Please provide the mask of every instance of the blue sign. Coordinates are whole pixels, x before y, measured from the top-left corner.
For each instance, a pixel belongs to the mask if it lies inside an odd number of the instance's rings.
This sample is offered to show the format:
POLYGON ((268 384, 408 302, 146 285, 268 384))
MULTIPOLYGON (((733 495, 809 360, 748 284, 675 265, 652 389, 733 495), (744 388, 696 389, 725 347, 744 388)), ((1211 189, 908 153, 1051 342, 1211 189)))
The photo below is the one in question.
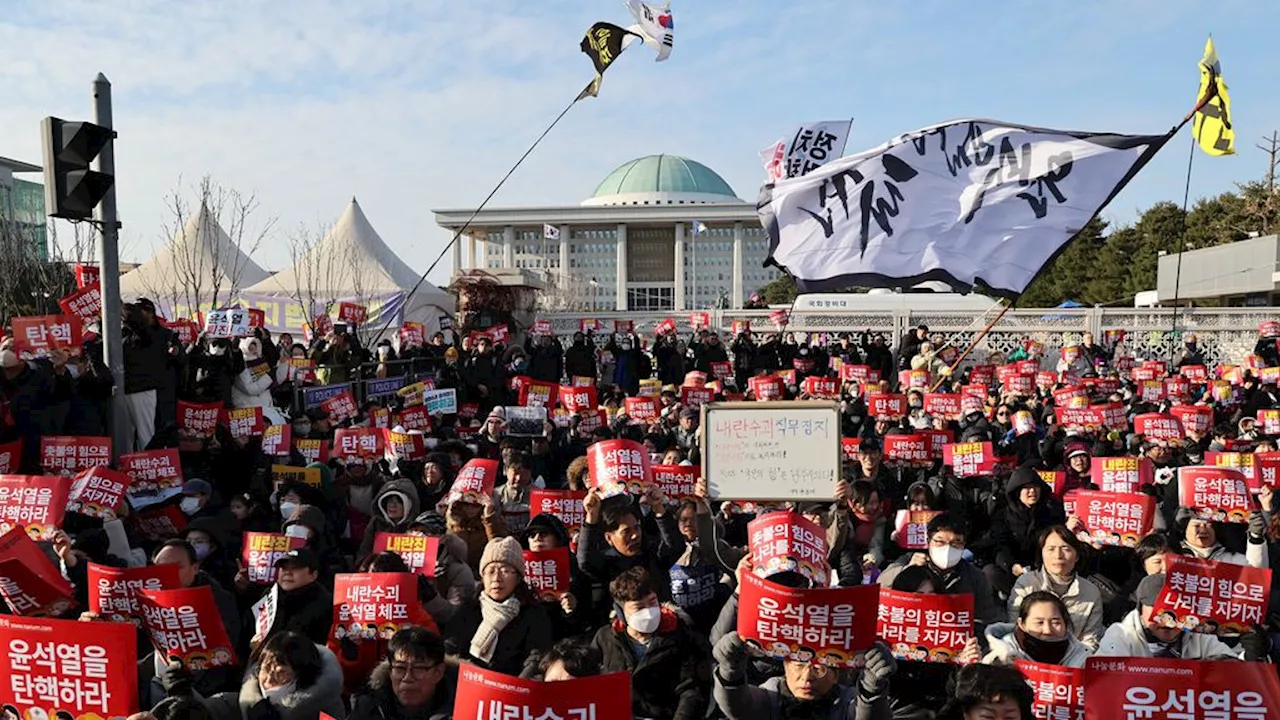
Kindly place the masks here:
POLYGON ((350 382, 341 384, 304 388, 303 393, 303 402, 304 408, 309 409, 320 406, 326 400, 351 390, 350 382))
POLYGON ((366 381, 366 391, 365 395, 366 399, 374 399, 385 396, 394 395, 399 389, 405 385, 405 379, 403 375, 399 377, 366 381))

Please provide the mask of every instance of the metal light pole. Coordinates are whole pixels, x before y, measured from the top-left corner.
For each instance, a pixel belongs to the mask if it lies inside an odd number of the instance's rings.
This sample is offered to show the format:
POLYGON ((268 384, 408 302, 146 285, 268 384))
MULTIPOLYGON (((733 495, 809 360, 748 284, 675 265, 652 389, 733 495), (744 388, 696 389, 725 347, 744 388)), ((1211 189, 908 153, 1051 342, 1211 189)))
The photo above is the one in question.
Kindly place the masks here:
MULTIPOLYGON (((94 211, 94 219, 102 235, 99 249, 100 287, 102 298, 102 315, 103 361, 111 372, 114 384, 112 403, 112 435, 116 457, 131 450, 132 441, 125 398, 125 379, 122 340, 122 306, 119 277, 117 202, 114 182, 94 211)), ((113 129, 111 84, 104 74, 99 73, 93 81, 95 124, 113 129)), ((95 160, 95 169, 114 178, 114 137, 105 146, 95 160)))

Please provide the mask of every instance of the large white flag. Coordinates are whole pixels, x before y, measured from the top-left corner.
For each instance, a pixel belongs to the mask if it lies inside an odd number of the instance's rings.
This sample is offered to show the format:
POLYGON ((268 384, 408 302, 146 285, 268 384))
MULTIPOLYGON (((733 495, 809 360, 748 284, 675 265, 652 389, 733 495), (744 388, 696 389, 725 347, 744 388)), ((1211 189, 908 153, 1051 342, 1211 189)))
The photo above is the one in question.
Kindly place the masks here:
POLYGON ((787 146, 785 165, 785 177, 793 178, 802 176, 842 156, 846 145, 851 128, 852 119, 847 120, 814 122, 802 125, 793 134, 787 146))
POLYGON ((1040 271, 1132 178, 1172 135, 1134 136, 1041 129, 988 120, 960 120, 902 135, 875 149, 831 162, 809 174, 763 186, 757 210, 771 241, 769 261, 795 277, 802 289, 813 291, 855 286, 904 287, 937 280, 966 291, 979 281, 996 294, 1017 297, 1040 271))
POLYGON ((625 0, 625 4, 638 23, 627 29, 643 38, 644 42, 657 52, 656 62, 667 60, 673 47, 674 22, 668 2, 661 6, 636 0, 625 0))

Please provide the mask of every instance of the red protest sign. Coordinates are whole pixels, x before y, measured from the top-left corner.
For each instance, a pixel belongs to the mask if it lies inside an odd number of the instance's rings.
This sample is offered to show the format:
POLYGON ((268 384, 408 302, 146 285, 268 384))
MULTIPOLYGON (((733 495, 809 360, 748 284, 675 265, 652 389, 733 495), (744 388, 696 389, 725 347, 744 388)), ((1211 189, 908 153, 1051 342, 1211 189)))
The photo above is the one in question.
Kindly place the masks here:
POLYGON ((1036 472, 1049 488, 1053 495, 1060 497, 1064 488, 1066 479, 1066 472, 1062 470, 1037 470, 1036 472))
POLYGON ((737 630, 747 646, 767 656, 801 662, 815 662, 830 666, 851 667, 857 665, 859 653, 875 642, 880 587, 875 584, 841 588, 790 589, 745 572, 742 579, 737 630))
POLYGON ((70 489, 67 504, 67 510, 89 517, 110 520, 116 519, 118 510, 133 479, 129 475, 100 466, 80 472, 75 478, 70 489))
POLYGON ((340 302, 338 306, 338 320, 357 326, 364 325, 367 319, 368 311, 366 306, 349 302, 340 302))
POLYGON ((398 424, 402 426, 407 430, 419 430, 425 432, 431 431, 432 427, 432 421, 431 412, 429 408, 425 406, 416 406, 401 410, 396 416, 398 424))
POLYGON ((951 444, 944 446, 944 465, 951 467, 953 474, 957 477, 972 477, 990 475, 994 472, 995 458, 993 447, 989 441, 979 443, 969 443, 951 444))
POLYGON ((928 548, 928 523, 942 512, 937 510, 899 510, 895 519, 896 542, 902 549, 921 550, 928 548))
POLYGON ((1209 382, 1210 378, 1207 367, 1203 365, 1183 365, 1179 370, 1180 375, 1193 385, 1205 385, 1209 382))
POLYGON ((373 553, 392 552, 400 556, 411 572, 428 577, 433 577, 436 564, 439 539, 434 537, 412 534, 378 532, 374 537, 373 553))
POLYGON ((1216 467, 1231 468, 1241 473, 1245 480, 1250 492, 1256 492, 1261 489, 1262 481, 1258 478, 1255 465, 1258 456, 1253 453, 1247 452, 1227 452, 1207 451, 1204 458, 1204 465, 1216 467))
POLYGON ((653 482, 663 491, 668 503, 674 503, 694 497, 694 489, 697 481, 701 474, 700 466, 688 465, 652 465, 651 470, 653 482))
POLYGON ((845 462, 859 462, 858 452, 861 442, 861 438, 855 437, 841 437, 841 447, 842 457, 845 462))
POLYGON ((176 319, 172 321, 162 321, 161 324, 173 332, 181 345, 186 346, 193 344, 196 340, 200 331, 200 326, 192 320, 186 319, 176 319))
POLYGON ((379 458, 384 454, 385 450, 382 431, 376 428, 339 428, 334 432, 333 453, 335 457, 347 459, 358 459, 379 458))
POLYGON ((751 377, 748 381, 749 389, 757 401, 781 400, 784 396, 785 388, 783 380, 775 375, 751 377))
POLYGON ((681 404, 688 407, 699 408, 704 404, 712 401, 714 397, 714 392, 711 388, 703 387, 694 387, 685 385, 680 388, 680 400, 681 404))
POLYGON ((327 462, 329 458, 329 446, 326 441, 319 439, 311 439, 301 438, 293 440, 293 447, 303 458, 307 464, 318 462, 327 462))
POLYGON ((810 580, 816 587, 825 587, 828 583, 831 570, 828 559, 828 548, 825 532, 821 527, 795 512, 779 511, 764 514, 748 523, 747 531, 754 572, 759 576, 767 576, 782 572, 796 572, 810 580))
POLYGON ((505 675, 464 663, 458 671, 458 681, 452 715, 453 720, 492 720, 496 718, 590 720, 632 717, 631 678, 628 672, 613 673, 557 682, 540 682, 505 675))
POLYGON ((406 321, 399 330, 400 347, 419 346, 425 344, 425 327, 422 323, 406 321))
POLYGON ((925 438, 919 434, 904 435, 898 434, 886 435, 883 442, 883 455, 885 463, 915 466, 925 466, 929 464, 931 459, 925 438))
POLYGON ((1174 554, 1166 554, 1166 581, 1154 605, 1153 618, 1163 626, 1210 633, 1223 632, 1234 634, 1250 632, 1254 626, 1262 623, 1267 615, 1271 584, 1271 570, 1174 554))
POLYGON ((560 519, 572 533, 582 526, 585 514, 583 503, 587 490, 548 490, 533 488, 530 492, 530 516, 535 517, 540 514, 548 514, 553 515, 560 519))
POLYGON ((16 472, 21 464, 22 448, 22 440, 18 439, 11 442, 0 444, 0 474, 6 474, 16 472))
POLYGON ((961 398, 959 393, 926 393, 923 398, 923 411, 931 415, 951 419, 958 419, 961 415, 961 398))
POLYGON ((119 458, 119 469, 133 479, 126 492, 137 510, 140 506, 138 500, 148 499, 155 503, 179 491, 183 481, 183 476, 178 449, 168 449, 138 452, 124 455, 119 458))
POLYGON ((1147 720, 1185 720, 1193 718, 1232 720, 1264 720, 1280 702, 1280 680, 1271 664, 1235 661, 1201 661, 1129 657, 1095 657, 1088 660, 1084 672, 1086 691, 1084 704, 1086 720, 1116 720, 1120 717, 1147 720))
POLYGON ((1075 514, 1085 523, 1090 541, 1105 545, 1135 547, 1140 539, 1151 531, 1155 516, 1155 498, 1142 493, 1120 493, 1081 490, 1075 493, 1075 514))
POLYGON ((804 379, 802 386, 802 391, 806 394, 814 398, 835 399, 839 399, 839 386, 837 381, 833 378, 811 376, 804 379))
POLYGON ((1084 720, 1084 669, 1039 663, 1028 660, 1017 660, 1015 664, 1033 690, 1034 698, 1032 707, 1034 717, 1040 720, 1084 720))
POLYGON ((714 377, 721 379, 728 379, 733 378, 732 365, 729 361, 710 362, 710 368, 714 377))
POLYGON ((908 407, 905 395, 896 394, 872 393, 867 395, 866 403, 870 413, 876 419, 896 421, 906 415, 908 407))
POLYGON ((265 427, 262 434, 261 450, 264 455, 271 456, 282 456, 289 455, 292 438, 292 425, 285 424, 283 425, 270 425, 265 427))
POLYGON ((62 524, 69 496, 71 480, 64 476, 46 476, 0 475, 0 532, 7 532, 22 525, 33 540, 48 540, 62 524))
POLYGON ((496 460, 472 459, 467 462, 459 472, 452 485, 448 497, 449 502, 460 501, 481 504, 481 497, 491 497, 495 487, 499 464, 496 460))
POLYGON ((559 387, 559 397, 560 405, 566 409, 571 414, 594 410, 598 407, 596 388, 592 386, 587 387, 559 387))
POLYGON ((1254 453, 1255 471, 1255 479, 1259 490, 1264 484, 1275 488, 1280 481, 1280 452, 1254 453))
POLYGON ((1154 469, 1150 459, 1143 457, 1121 456, 1123 457, 1095 457, 1091 459, 1091 468, 1090 477, 1104 492, 1137 493, 1143 485, 1154 483, 1154 469))
POLYGON ((208 438, 214 434, 222 407, 222 403, 189 403, 181 400, 177 402, 178 414, 178 429, 185 437, 196 438, 208 438))
POLYGON ((560 395, 560 386, 556 383, 551 383, 539 381, 530 381, 522 385, 519 392, 519 405, 527 407, 537 406, 548 407, 554 407, 560 395))
POLYGON ((326 399, 320 403, 320 408, 327 413, 331 422, 337 424, 351 418, 357 417, 358 409, 355 399, 351 391, 347 389, 336 395, 326 399))
POLYGON ((171 590, 180 588, 178 566, 174 564, 153 565, 140 567, 118 568, 89 562, 87 566, 88 588, 88 611, 99 614, 105 620, 121 621, 133 617, 141 618, 139 599, 143 590, 171 590))
POLYGON ((693 312, 690 316, 690 325, 695 329, 708 327, 710 323, 709 317, 709 313, 703 312, 693 312))
POLYGON ((0 677, 6 678, 5 708, 12 708, 15 714, 5 713, 6 718, 124 718, 139 710, 136 630, 131 624, 13 617, 0 616, 0 677))
POLYGON ((1211 407, 1204 405, 1176 405, 1171 408, 1169 413, 1181 426, 1187 437, 1193 434, 1200 435, 1206 434, 1212 426, 1214 413, 1211 407))
POLYGON ((877 634, 890 648, 894 656, 899 659, 920 662, 953 663, 973 634, 974 603, 972 594, 945 595, 902 592, 882 588, 880 592, 877 619, 877 634))
POLYGON ((78 288, 83 288, 93 284, 100 284, 100 268, 94 265, 80 264, 74 264, 74 272, 78 288))
POLYGON ((250 582, 255 584, 268 585, 275 582, 277 574, 275 563, 290 551, 304 546, 306 542, 305 538, 288 536, 279 533, 245 532, 243 536, 242 554, 241 558, 250 582))
POLYGON ((1178 468, 1179 505, 1197 510, 1197 516, 1204 519, 1232 523, 1246 523, 1252 508, 1252 499, 1243 474, 1231 468, 1197 466, 1178 468))
POLYGON ((100 288, 96 283, 77 290, 59 300, 59 305, 65 315, 79 318, 82 323, 89 323, 95 321, 100 313, 102 304, 100 288))
POLYGON ((881 379, 879 370, 870 367, 866 365, 846 365, 841 368, 841 379, 845 382, 856 382, 860 384, 865 384, 877 382, 881 379))
POLYGON ((399 432, 388 429, 382 430, 388 459, 405 460, 420 460, 426 458, 426 451, 424 437, 421 433, 399 432))
POLYGON ((224 410, 221 418, 223 423, 228 429, 231 436, 236 439, 243 439, 260 435, 264 432, 265 424, 262 408, 256 407, 239 408, 224 410))
POLYGON ((45 553, 22 528, 16 527, 0 535, 0 594, 13 614, 26 616, 59 615, 74 607, 73 588, 45 553))
POLYGON ((74 315, 46 315, 42 316, 15 317, 11 318, 11 327, 13 335, 13 348, 20 358, 24 360, 46 357, 54 350, 61 349, 76 351, 83 344, 82 331, 82 320, 74 315))
POLYGON ((387 640, 400 629, 411 626, 429 626, 430 618, 418 600, 418 575, 407 572, 390 572, 386 573, 347 573, 334 575, 333 614, 331 637, 338 641, 348 638, 354 640, 387 640))
POLYGON ((201 586, 172 590, 145 590, 141 592, 139 604, 144 623, 151 635, 153 647, 160 656, 168 658, 177 657, 188 670, 199 670, 235 664, 235 654, 210 587, 201 586))
POLYGON ((170 538, 180 536, 187 525, 187 516, 175 505, 170 504, 149 508, 132 516, 133 526, 138 534, 153 542, 162 542, 170 538))
POLYGON ((570 563, 568 547, 559 547, 551 550, 539 551, 523 550, 525 583, 544 600, 558 600, 561 595, 570 591, 570 563))
POLYGON ((639 495, 642 491, 642 486, 651 481, 650 459, 643 445, 630 440, 614 439, 595 443, 588 448, 587 454, 590 485, 599 489, 601 499, 629 493, 639 495))
POLYGON ((1175 416, 1157 413, 1146 413, 1135 416, 1134 423, 1135 432, 1149 439, 1159 440, 1169 442, 1180 442, 1183 437, 1183 432, 1180 424, 1175 416))
POLYGON ((631 420, 646 423, 651 421, 655 421, 659 418, 657 401, 651 397, 627 397, 624 401, 624 411, 631 420))
POLYGON ((43 436, 41 440, 41 467, 47 473, 53 474, 64 473, 73 474, 91 467, 109 465, 111 460, 111 438, 100 436, 43 436))
POLYGON ((1262 433, 1269 436, 1280 435, 1280 409, 1272 408, 1267 409, 1259 409, 1256 414, 1256 421, 1262 433))

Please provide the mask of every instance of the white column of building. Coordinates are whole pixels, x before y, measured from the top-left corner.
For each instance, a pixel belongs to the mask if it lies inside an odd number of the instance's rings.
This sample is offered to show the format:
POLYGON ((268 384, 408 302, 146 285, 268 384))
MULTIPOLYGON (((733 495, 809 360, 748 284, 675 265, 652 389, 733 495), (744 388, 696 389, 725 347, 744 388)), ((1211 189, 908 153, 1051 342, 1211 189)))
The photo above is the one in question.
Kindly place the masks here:
POLYGON ((569 225, 565 224, 558 227, 560 231, 559 250, 559 274, 563 287, 569 288, 571 283, 570 262, 570 235, 571 229, 569 225))
POLYGON ((515 268, 515 255, 514 248, 515 232, 513 226, 508 225, 504 227, 503 234, 503 241, 502 268, 515 268))
POLYGON ((674 310, 680 311, 686 309, 685 300, 685 277, 684 254, 684 223, 676 223, 674 229, 674 264, 675 270, 674 279, 674 310))
POLYGON ((463 256, 462 249, 464 238, 459 237, 453 242, 452 251, 452 268, 454 275, 460 272, 464 269, 463 264, 463 256))
POLYGON ((478 261, 477 257, 478 243, 477 237, 473 234, 467 233, 466 240, 468 244, 468 252, 467 265, 468 269, 474 269, 483 267, 482 263, 478 261))
POLYGON ((627 300, 627 259, 628 255, 627 244, 627 225, 619 224, 617 228, 617 261, 616 284, 616 311, 628 311, 627 300))
POLYGON ((735 222, 733 229, 732 258, 732 275, 731 308, 740 310, 743 306, 743 226, 741 222, 735 222))

